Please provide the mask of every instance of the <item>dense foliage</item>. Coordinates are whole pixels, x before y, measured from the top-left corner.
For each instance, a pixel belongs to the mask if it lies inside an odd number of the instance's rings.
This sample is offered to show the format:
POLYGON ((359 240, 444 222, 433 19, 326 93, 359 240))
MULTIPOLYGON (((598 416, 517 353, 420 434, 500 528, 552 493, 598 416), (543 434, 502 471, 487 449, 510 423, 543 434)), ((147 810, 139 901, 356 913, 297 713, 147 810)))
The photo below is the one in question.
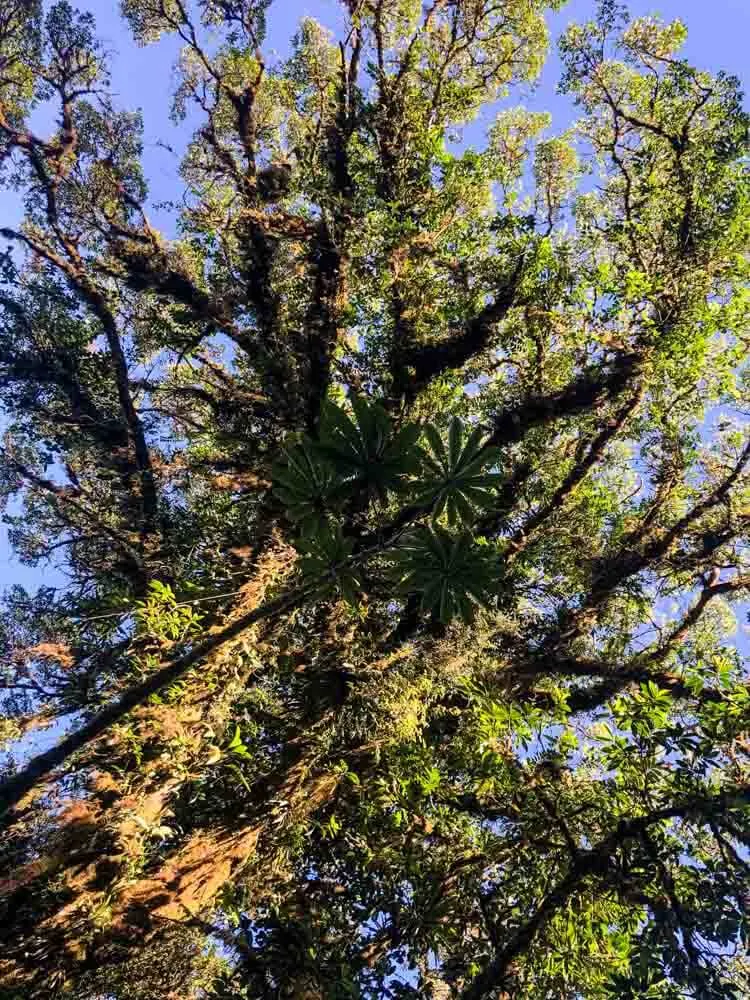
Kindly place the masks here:
POLYGON ((93 21, 62 0, 0 0, 0 159, 3 183, 24 201, 23 223, 2 228, 0 380, 4 418, 0 482, 12 543, 26 564, 63 569, 65 586, 7 590, 0 625, 4 757, 0 977, 5 998, 408 998, 702 998, 750 996, 748 889, 750 837, 750 675, 732 636, 750 589, 750 504, 747 120, 735 78, 695 69, 680 57, 684 26, 628 17, 615 0, 603 0, 591 23, 570 27, 561 42, 562 90, 574 97, 581 118, 565 135, 550 134, 550 117, 516 105, 513 89, 539 75, 548 44, 545 16, 560 0, 344 0, 340 37, 305 19, 284 62, 263 54, 268 0, 122 0, 123 15, 139 42, 180 38, 173 116, 192 130, 167 236, 150 220, 139 114, 116 106, 93 21), (14 741, 64 717, 70 735, 27 763, 14 741), (491 106, 494 121, 480 150, 462 142, 462 128, 491 106))

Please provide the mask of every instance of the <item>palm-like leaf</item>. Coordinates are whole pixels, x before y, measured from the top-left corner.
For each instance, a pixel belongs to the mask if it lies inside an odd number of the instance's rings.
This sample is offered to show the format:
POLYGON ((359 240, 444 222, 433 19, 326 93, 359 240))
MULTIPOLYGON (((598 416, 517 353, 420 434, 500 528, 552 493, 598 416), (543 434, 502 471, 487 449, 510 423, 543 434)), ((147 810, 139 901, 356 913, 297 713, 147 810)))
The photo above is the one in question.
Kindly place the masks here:
POLYGON ((503 478, 500 474, 485 471, 497 463, 500 456, 500 449, 483 445, 481 429, 469 430, 459 418, 454 417, 449 425, 447 445, 434 425, 427 425, 424 429, 425 446, 421 450, 423 468, 416 502, 423 505, 433 504, 434 517, 438 519, 445 510, 449 524, 468 523, 473 519, 476 508, 482 509, 491 506, 495 499, 497 486, 503 478))
POLYGON ((419 451, 417 444, 420 432, 418 425, 411 423, 396 431, 391 418, 379 404, 352 397, 352 416, 330 401, 323 405, 319 452, 331 462, 341 475, 352 477, 352 484, 383 498, 388 490, 401 489, 407 477, 419 468, 419 451))
POLYGON ((442 528, 419 526, 406 537, 394 556, 399 588, 403 593, 420 593, 422 607, 432 613, 444 624, 457 616, 468 622, 472 619, 478 607, 486 606, 492 595, 493 584, 496 578, 487 550, 477 545, 467 531, 455 536, 442 528))
POLYGON ((344 538, 340 524, 333 525, 327 521, 317 523, 315 531, 299 540, 297 547, 301 554, 299 566, 306 581, 319 583, 319 593, 323 595, 338 590, 349 603, 356 604, 358 592, 362 589, 361 581, 355 567, 347 563, 352 550, 353 542, 344 538))
POLYGON ((282 459, 273 468, 274 491, 286 507, 291 518, 302 523, 304 529, 324 517, 341 493, 340 477, 333 465, 318 454, 310 442, 303 442, 284 449, 282 459))

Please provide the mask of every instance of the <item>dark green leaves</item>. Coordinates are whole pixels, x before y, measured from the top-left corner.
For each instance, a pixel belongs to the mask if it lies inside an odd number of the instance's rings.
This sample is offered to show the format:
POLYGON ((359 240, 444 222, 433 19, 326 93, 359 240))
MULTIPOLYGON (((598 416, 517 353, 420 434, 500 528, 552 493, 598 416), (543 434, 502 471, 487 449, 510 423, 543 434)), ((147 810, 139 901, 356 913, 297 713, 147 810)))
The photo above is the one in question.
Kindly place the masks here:
MULTIPOLYGON (((500 450, 483 444, 480 429, 468 429, 460 419, 452 418, 445 441, 434 424, 422 428, 412 422, 398 429, 382 406, 353 396, 350 413, 330 401, 324 402, 319 442, 307 439, 288 448, 274 471, 275 491, 292 518, 302 523, 301 569, 306 579, 324 578, 354 604, 360 584, 357 574, 341 568, 351 555, 352 543, 326 519, 348 498, 359 494, 385 501, 389 492, 404 493, 410 486, 416 493, 412 503, 437 521, 445 514, 450 525, 471 525, 478 511, 492 506, 500 474, 486 471, 498 462, 500 450), (417 444, 423 432, 424 448, 417 444)), ((470 621, 477 606, 487 603, 493 578, 486 550, 475 544, 468 529, 455 537, 441 527, 418 526, 394 554, 401 590, 420 593, 423 607, 445 623, 457 615, 470 621)))
POLYGON ((449 426, 447 446, 434 425, 425 425, 424 432, 426 446, 422 451, 423 467, 417 503, 433 504, 433 515, 437 518, 445 511, 449 524, 469 523, 473 520, 475 508, 487 508, 493 504, 497 485, 503 479, 500 474, 485 471, 499 461, 500 448, 482 446, 482 432, 478 429, 468 430, 459 418, 454 417, 449 426))
POLYGON ((410 487, 415 491, 414 503, 432 511, 435 520, 446 514, 449 525, 472 524, 476 511, 492 507, 502 475, 487 471, 499 461, 500 449, 482 444, 482 430, 469 428, 458 418, 452 418, 445 442, 436 426, 411 423, 397 429, 388 413, 377 403, 353 397, 351 414, 331 401, 324 402, 319 442, 307 439, 286 449, 283 460, 274 467, 276 493, 294 520, 306 522, 326 515, 348 496, 360 493, 385 501, 389 492, 402 493, 410 487), (421 435, 425 445, 418 444, 421 435))
POLYGON ((468 531, 455 536, 439 527, 431 528, 419 525, 404 541, 394 555, 394 559, 399 588, 404 593, 420 593, 423 608, 445 623, 457 616, 466 621, 472 620, 477 608, 489 603, 497 574, 488 549, 475 543, 468 531))
POLYGON ((355 567, 348 561, 352 551, 353 543, 343 537, 340 525, 333 525, 327 521, 318 523, 314 532, 304 537, 296 544, 301 553, 299 567, 305 579, 319 584, 319 591, 322 595, 338 590, 350 604, 357 604, 357 594, 361 589, 361 581, 355 567))
POLYGON ((286 507, 290 517, 294 520, 305 522, 324 516, 336 496, 341 490, 341 481, 332 465, 324 460, 316 451, 312 442, 305 441, 285 449, 282 460, 274 467, 273 474, 276 494, 286 507))
POLYGON ((419 469, 420 451, 416 445, 421 431, 417 424, 410 423, 397 430, 388 414, 378 403, 352 397, 352 414, 328 400, 323 405, 319 441, 306 438, 300 443, 286 448, 282 460, 274 468, 275 492, 294 520, 305 521, 323 516, 347 497, 364 492, 369 497, 385 500, 388 492, 402 489, 410 476, 419 469))
POLYGON ((417 470, 419 463, 419 452, 416 446, 420 433, 419 425, 410 422, 397 431, 388 414, 379 404, 352 396, 352 415, 328 401, 323 404, 319 452, 329 460, 341 477, 350 477, 353 484, 383 500, 388 490, 396 490, 403 486, 408 476, 417 470))

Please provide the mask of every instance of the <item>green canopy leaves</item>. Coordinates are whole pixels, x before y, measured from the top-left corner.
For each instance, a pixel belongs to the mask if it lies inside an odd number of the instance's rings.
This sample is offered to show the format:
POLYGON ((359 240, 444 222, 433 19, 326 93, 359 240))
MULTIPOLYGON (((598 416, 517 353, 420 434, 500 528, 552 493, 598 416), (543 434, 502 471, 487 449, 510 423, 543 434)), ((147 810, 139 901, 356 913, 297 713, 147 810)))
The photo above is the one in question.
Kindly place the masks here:
POLYGON ((304 556, 299 565, 306 579, 345 572, 338 584, 344 597, 354 604, 360 578, 343 567, 353 548, 353 540, 345 541, 340 522, 333 528, 325 512, 363 494, 384 501, 391 490, 438 522, 445 513, 449 526, 464 525, 468 529, 454 536, 443 528, 422 526, 405 538, 382 539, 382 551, 397 564, 399 586, 403 593, 420 593, 422 607, 447 624, 455 616, 468 622, 477 607, 488 602, 494 578, 486 550, 475 544, 470 529, 478 510, 491 508, 503 475, 484 471, 498 462, 501 450, 482 443, 484 435, 480 429, 467 430, 461 420, 454 416, 449 425, 446 444, 435 425, 410 423, 395 433, 390 417, 379 404, 352 397, 352 414, 329 401, 323 407, 319 441, 307 439, 286 449, 283 462, 275 468, 276 494, 285 503, 290 518, 301 522, 302 538, 299 547, 304 556), (426 445, 417 447, 421 437, 426 445))
POLYGON ((447 444, 434 425, 429 424, 424 427, 425 446, 422 452, 424 465, 415 502, 431 507, 436 520, 445 511, 449 525, 472 523, 476 509, 491 507, 495 499, 497 487, 503 480, 502 474, 486 471, 500 461, 501 449, 482 444, 483 432, 477 427, 469 431, 458 417, 453 417, 449 425, 447 444))
POLYGON ((454 536, 440 527, 421 526, 402 540, 393 554, 399 589, 404 593, 420 594, 421 606, 432 613, 443 623, 449 623, 454 616, 466 621, 471 621, 477 608, 486 605, 490 601, 492 587, 499 577, 491 553, 486 548, 476 544, 468 531, 454 536))
MULTIPOLYGON (((0 504, 15 557, 44 576, 37 592, 13 585, 0 599, 0 821, 0 994, 16 999, 204 1000, 489 1000, 720 999, 749 997, 750 676, 741 626, 750 596, 747 116, 736 79, 692 66, 683 58, 684 24, 628 16, 617 0, 602 2, 560 38, 562 86, 577 104, 577 123, 518 106, 543 64, 552 0, 341 0, 335 32, 307 17, 281 57, 265 46, 290 4, 265 0, 125 0, 121 8, 138 44, 173 45, 179 59, 164 88, 177 129, 158 137, 181 161, 166 203, 149 199, 141 113, 119 107, 93 20, 64 1, 0 0, 0 177, 24 218, 0 228, 0 504)), ((138 49, 124 50, 115 70, 139 73, 138 49)))
POLYGON ((419 424, 407 422, 403 427, 396 429, 388 413, 377 403, 353 396, 351 401, 352 415, 329 401, 323 403, 319 445, 319 452, 329 460, 340 475, 351 479, 351 490, 362 490, 365 494, 384 499, 388 491, 397 490, 403 486, 407 476, 415 470, 417 463, 416 444, 420 434, 419 424))
POLYGON ((315 447, 314 443, 306 440, 298 444, 292 444, 284 450, 282 460, 276 463, 273 472, 276 494, 285 506, 290 517, 296 521, 309 522, 323 517, 343 491, 346 481, 315 447))

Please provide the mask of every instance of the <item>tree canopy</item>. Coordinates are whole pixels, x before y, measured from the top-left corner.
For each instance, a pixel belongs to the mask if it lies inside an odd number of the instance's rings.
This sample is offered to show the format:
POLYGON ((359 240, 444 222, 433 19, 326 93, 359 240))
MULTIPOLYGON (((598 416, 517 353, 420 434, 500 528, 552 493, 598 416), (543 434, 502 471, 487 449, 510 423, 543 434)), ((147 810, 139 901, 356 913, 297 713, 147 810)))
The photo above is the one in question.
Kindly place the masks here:
POLYGON ((750 593, 750 378, 748 374, 748 122, 736 78, 691 66, 680 54, 686 27, 629 15, 610 0, 561 38, 562 88, 577 104, 578 122, 554 135, 550 116, 518 105, 520 87, 538 77, 549 45, 545 17, 561 0, 342 0, 340 36, 305 18, 286 59, 272 58, 264 41, 271 0, 122 0, 122 15, 140 44, 178 38, 173 117, 193 132, 180 167, 183 188, 153 222, 139 112, 117 106, 93 18, 62 0, 0 0, 0 163, 2 183, 23 201, 23 222, 3 226, 0 268, 0 489, 12 545, 27 565, 60 567, 66 584, 6 591, 0 619, 0 735, 8 747, 0 785, 0 991, 5 999, 64 996, 81 1000, 447 998, 739 998, 749 996, 750 672, 734 634, 750 593), (68 735, 29 761, 19 754, 37 729, 62 720, 68 735), (462 130, 481 115, 492 122, 479 149, 465 144, 462 130))

